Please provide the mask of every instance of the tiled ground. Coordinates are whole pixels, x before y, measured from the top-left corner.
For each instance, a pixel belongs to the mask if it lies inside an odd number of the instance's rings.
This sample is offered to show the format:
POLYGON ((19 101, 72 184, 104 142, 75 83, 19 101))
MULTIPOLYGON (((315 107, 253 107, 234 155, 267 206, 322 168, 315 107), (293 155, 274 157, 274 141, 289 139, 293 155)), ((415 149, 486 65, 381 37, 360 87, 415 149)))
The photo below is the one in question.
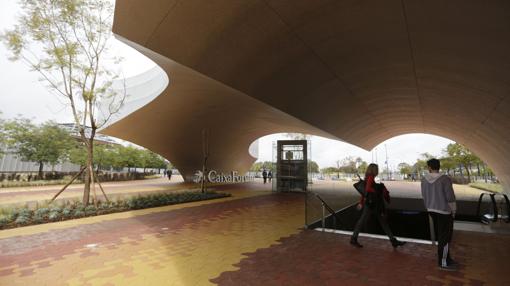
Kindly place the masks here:
POLYGON ((209 280, 226 271, 235 269, 232 265, 240 261, 244 252, 250 252, 273 245, 278 239, 298 232, 298 227, 303 223, 301 198, 292 194, 270 195, 266 192, 247 194, 238 193, 233 190, 235 197, 226 199, 161 208, 157 211, 133 212, 92 218, 85 224, 83 220, 67 221, 65 227, 59 227, 59 223, 9 230, 0 232, 0 285, 203 285, 210 284, 209 280))
POLYGON ((136 211, 43 225, 0 231, 0 285, 206 285, 210 284, 233 285, 464 285, 510 285, 510 256, 510 236, 501 236, 456 232, 454 250, 457 259, 464 265, 460 272, 452 273, 440 272, 434 268, 435 249, 431 246, 410 244, 394 252, 387 242, 362 238, 365 248, 356 250, 349 245, 347 236, 301 230, 304 218, 303 199, 299 194, 272 194, 252 186, 231 186, 227 189, 235 195, 230 198, 136 211))
POLYGON ((455 232, 455 244, 452 251, 456 260, 462 265, 459 272, 443 272, 436 268, 435 247, 428 245, 409 243, 395 251, 387 240, 360 238, 365 247, 360 249, 350 246, 348 236, 307 230, 290 237, 281 239, 280 244, 248 254, 246 258, 236 265, 240 270, 223 273, 212 282, 222 285, 502 285, 510 285, 510 267, 508 263, 510 256, 510 236, 498 237, 491 235, 462 232, 455 232))

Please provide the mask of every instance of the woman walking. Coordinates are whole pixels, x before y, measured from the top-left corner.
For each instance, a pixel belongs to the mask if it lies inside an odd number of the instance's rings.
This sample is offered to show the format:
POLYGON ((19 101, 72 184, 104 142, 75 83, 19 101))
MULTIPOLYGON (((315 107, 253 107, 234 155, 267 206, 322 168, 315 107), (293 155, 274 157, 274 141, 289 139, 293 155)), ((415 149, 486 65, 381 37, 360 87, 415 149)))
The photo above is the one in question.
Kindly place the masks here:
POLYGON ((354 246, 359 247, 364 247, 357 241, 360 230, 366 225, 367 219, 374 214, 382 228, 388 236, 393 247, 403 246, 406 242, 398 241, 393 235, 386 220, 384 200, 385 200, 389 203, 390 198, 389 193, 383 184, 379 184, 375 183, 375 178, 378 174, 378 165, 372 163, 367 168, 365 175, 365 195, 361 197, 360 203, 357 205, 358 209, 363 209, 362 214, 356 224, 350 243, 354 246))

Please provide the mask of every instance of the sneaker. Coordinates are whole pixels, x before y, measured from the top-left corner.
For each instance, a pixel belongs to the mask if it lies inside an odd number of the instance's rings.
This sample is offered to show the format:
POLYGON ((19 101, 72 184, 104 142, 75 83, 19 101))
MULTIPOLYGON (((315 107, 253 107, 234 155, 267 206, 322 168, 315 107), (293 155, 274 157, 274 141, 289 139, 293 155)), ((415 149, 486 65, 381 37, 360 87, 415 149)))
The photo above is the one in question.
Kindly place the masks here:
POLYGON ((358 248, 362 248, 364 246, 362 245, 356 240, 351 239, 350 244, 358 248))
POLYGON ((395 248, 399 247, 397 246, 402 246, 406 244, 406 242, 402 241, 400 241, 395 239, 391 241, 392 246, 395 248))
POLYGON ((440 270, 447 271, 457 271, 458 269, 459 268, 455 265, 449 264, 451 265, 444 266, 440 266, 442 265, 438 266, 439 271, 440 270))

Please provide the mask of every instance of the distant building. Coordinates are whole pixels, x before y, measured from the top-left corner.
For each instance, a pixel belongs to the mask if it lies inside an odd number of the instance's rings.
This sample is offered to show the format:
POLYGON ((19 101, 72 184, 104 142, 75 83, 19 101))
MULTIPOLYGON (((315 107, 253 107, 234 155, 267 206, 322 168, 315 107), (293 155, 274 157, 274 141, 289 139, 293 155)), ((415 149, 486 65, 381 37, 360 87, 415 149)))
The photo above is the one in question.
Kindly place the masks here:
MULTIPOLYGON (((24 161, 12 150, 5 149, 5 146, 0 146, 4 153, 0 158, 0 173, 15 172, 37 172, 39 167, 38 162, 24 161)), ((64 162, 52 166, 48 164, 44 164, 43 172, 77 172, 81 169, 79 165, 68 162, 64 162)), ((94 140, 96 143, 113 145, 120 144, 119 141, 112 137, 98 133, 96 133, 94 140)), ((58 124, 61 128, 69 132, 70 135, 74 138, 79 139, 80 137, 77 126, 73 123, 65 123, 61 124, 58 124)), ((85 131, 88 136, 92 130, 88 126, 85 131)))
MULTIPOLYGON (((101 144, 109 144, 114 145, 119 144, 119 140, 117 140, 114 138, 110 136, 104 135, 100 133, 96 133, 94 139, 95 142, 101 144)), ((80 139, 79 128, 73 123, 62 123, 57 125, 68 132, 73 137, 77 139, 80 139)), ((86 126, 85 130, 86 136, 89 137, 91 133, 91 128, 86 126)))

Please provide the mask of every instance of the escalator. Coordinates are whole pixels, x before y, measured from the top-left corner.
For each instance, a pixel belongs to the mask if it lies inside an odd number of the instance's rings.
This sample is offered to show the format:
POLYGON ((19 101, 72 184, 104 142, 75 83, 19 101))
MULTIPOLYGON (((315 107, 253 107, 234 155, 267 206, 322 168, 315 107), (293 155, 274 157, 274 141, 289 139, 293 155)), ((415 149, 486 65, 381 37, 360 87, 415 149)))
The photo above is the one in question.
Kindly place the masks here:
MULTIPOLYGON (((482 230, 492 229, 502 224, 506 224, 506 228, 510 232, 510 222, 509 217, 510 203, 507 196, 503 194, 484 193, 480 195, 479 201, 457 201, 457 214, 455 220, 455 229, 466 230, 482 230), (484 228, 483 225, 490 225, 484 228)), ((387 219, 390 227, 394 235, 405 240, 411 240, 428 241, 428 244, 435 240, 433 234, 437 232, 423 205, 422 199, 408 198, 392 198, 392 202, 387 208, 387 219)), ((356 203, 347 206, 337 210, 333 210, 324 199, 322 196, 316 193, 310 192, 309 196, 312 196, 319 202, 322 209, 322 215, 319 219, 308 224, 307 227, 310 229, 348 234, 352 232, 357 221, 361 214, 356 208, 356 203)), ((370 218, 362 232, 366 236, 375 235, 375 237, 385 236, 385 234, 375 218, 370 218)))

